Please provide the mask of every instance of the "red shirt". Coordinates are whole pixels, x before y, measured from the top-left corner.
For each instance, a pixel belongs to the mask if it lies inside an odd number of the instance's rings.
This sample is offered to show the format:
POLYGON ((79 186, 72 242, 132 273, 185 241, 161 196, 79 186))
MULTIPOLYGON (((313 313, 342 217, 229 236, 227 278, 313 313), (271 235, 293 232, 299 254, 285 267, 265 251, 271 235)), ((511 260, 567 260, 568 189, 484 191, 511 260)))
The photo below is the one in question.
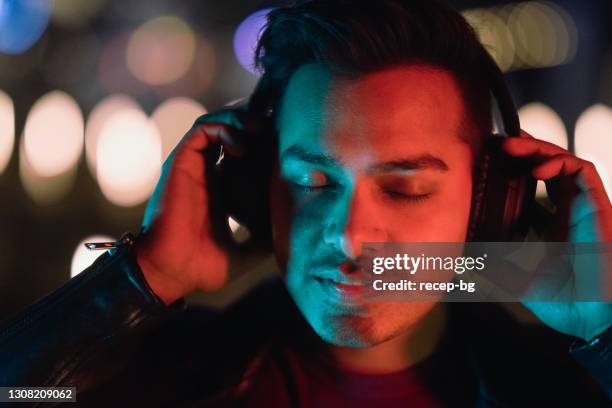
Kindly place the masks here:
POLYGON ((254 381, 247 405, 251 407, 283 408, 288 407, 349 407, 353 408, 370 407, 382 408, 393 407, 440 407, 449 405, 449 399, 454 404, 470 400, 474 394, 474 384, 467 385, 471 378, 466 371, 469 367, 461 366, 458 361, 444 350, 440 350, 428 359, 410 368, 397 372, 385 374, 365 374, 347 370, 332 363, 330 358, 324 354, 303 354, 286 349, 265 360, 254 381))

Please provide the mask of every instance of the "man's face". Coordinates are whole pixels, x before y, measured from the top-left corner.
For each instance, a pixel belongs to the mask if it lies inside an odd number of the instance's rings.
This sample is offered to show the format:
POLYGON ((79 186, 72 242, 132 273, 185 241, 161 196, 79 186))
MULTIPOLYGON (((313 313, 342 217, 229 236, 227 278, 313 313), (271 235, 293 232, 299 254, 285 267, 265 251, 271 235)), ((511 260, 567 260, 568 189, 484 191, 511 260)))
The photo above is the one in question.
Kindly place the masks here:
POLYGON ((422 318, 433 306, 433 302, 368 302, 361 297, 360 276, 361 245, 370 242, 461 242, 465 240, 470 210, 472 154, 468 144, 462 140, 466 111, 458 84, 449 72, 422 65, 407 65, 379 71, 351 80, 332 76, 329 70, 320 64, 310 64, 300 68, 291 79, 283 99, 277 122, 279 142, 279 167, 273 183, 272 210, 275 250, 289 290, 297 305, 313 329, 326 341, 341 346, 363 347, 376 344, 403 333, 422 318))

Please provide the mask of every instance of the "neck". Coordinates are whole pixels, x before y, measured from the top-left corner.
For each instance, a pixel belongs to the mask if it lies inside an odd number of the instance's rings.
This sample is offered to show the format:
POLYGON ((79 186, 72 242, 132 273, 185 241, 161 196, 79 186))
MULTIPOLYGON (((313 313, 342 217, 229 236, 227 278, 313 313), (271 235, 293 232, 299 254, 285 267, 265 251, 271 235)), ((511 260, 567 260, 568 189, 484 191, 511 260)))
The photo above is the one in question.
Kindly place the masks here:
POLYGON ((331 346, 332 353, 336 361, 340 366, 353 371, 371 374, 382 374, 400 371, 410 367, 424 360, 433 353, 443 334, 446 324, 446 309, 444 304, 439 303, 420 321, 399 335, 370 347, 356 348, 337 346, 331 346))

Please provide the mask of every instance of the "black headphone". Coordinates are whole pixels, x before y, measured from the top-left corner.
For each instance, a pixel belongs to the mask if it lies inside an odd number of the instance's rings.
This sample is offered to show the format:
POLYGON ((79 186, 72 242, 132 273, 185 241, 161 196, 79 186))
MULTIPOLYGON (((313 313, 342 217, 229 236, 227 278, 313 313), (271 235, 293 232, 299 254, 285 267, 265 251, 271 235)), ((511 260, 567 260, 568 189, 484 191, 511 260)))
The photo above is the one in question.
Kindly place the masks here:
MULTIPOLYGON (((528 231, 528 212, 535 198, 536 180, 531 177, 527 160, 511 157, 502 151, 501 145, 505 136, 492 133, 485 141, 474 178, 471 211, 466 241, 492 242, 497 241, 523 241, 528 231)), ((249 229, 252 238, 250 242, 260 247, 271 247, 271 224, 269 214, 269 176, 272 172, 272 164, 275 160, 276 146, 273 134, 272 109, 274 97, 280 95, 272 95, 274 87, 261 79, 249 100, 249 109, 270 121, 270 133, 248 146, 249 156, 238 159, 226 156, 215 168, 223 183, 219 186, 224 196, 220 204, 230 216, 249 229), (240 166, 234 166, 238 161, 242 162, 240 166)), ((483 71, 499 112, 506 137, 520 137, 519 117, 502 72, 483 47, 483 71)), ((225 223, 225 235, 231 235, 225 223)))
MULTIPOLYGON (((527 235, 529 224, 529 213, 535 199, 536 181, 530 174, 530 166, 527 159, 514 158, 503 152, 501 145, 505 136, 498 134, 493 134, 485 140, 485 145, 478 163, 478 169, 474 179, 470 219, 466 241, 492 242, 499 241, 523 241, 527 235)), ((506 137, 519 137, 521 131, 518 113, 505 80, 503 74, 491 56, 482 48, 483 67, 490 90, 498 108, 504 132, 506 137)))

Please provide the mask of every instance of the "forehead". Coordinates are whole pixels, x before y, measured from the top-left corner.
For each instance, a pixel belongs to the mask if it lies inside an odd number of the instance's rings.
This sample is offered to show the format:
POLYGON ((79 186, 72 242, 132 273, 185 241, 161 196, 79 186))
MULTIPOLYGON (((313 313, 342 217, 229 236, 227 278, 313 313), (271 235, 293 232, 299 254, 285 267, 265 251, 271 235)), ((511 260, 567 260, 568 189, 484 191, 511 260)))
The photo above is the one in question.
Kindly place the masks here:
POLYGON ((279 147, 281 152, 296 143, 312 149, 329 150, 340 156, 368 152, 387 157, 402 153, 420 153, 424 150, 437 151, 447 149, 464 141, 460 140, 466 110, 460 89, 453 75, 444 70, 425 65, 404 65, 370 73, 354 79, 335 77, 324 65, 311 64, 300 67, 291 78, 282 101, 277 123, 279 134, 279 147))

